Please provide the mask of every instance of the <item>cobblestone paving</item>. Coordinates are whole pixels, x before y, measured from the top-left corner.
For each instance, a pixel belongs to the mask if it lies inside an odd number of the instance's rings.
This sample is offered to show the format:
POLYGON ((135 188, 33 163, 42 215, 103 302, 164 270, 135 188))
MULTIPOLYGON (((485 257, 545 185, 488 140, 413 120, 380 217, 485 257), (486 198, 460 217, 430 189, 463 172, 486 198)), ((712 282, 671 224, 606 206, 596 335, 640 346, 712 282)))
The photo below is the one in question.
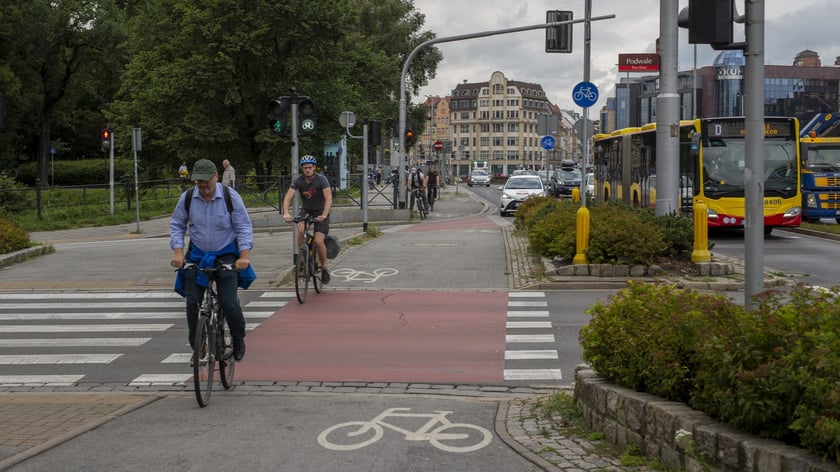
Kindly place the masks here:
POLYGON ((508 256, 508 271, 509 287, 514 290, 531 287, 538 284, 539 280, 535 276, 527 238, 516 234, 514 226, 504 226, 502 229, 504 236, 506 252, 508 256))

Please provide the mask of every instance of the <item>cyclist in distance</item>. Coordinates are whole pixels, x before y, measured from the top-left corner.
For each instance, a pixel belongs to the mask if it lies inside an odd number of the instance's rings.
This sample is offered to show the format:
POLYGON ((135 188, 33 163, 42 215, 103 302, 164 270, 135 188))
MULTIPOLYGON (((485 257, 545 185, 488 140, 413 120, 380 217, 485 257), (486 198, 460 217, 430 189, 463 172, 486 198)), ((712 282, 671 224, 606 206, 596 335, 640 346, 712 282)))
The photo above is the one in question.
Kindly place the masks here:
MULTIPOLYGON (((330 283, 330 276, 328 270, 327 250, 325 244, 325 238, 329 233, 329 215, 332 203, 332 192, 328 179, 322 175, 315 173, 317 161, 312 155, 305 155, 300 160, 300 168, 303 173, 293 181, 283 200, 283 217, 286 222, 291 222, 290 205, 296 192, 300 192, 301 198, 301 208, 299 217, 314 216, 317 220, 314 226, 314 243, 321 267, 321 279, 324 284, 330 283)), ((298 241, 303 241, 303 232, 304 226, 303 222, 298 222, 298 241)))
POLYGON ((238 287, 248 288, 256 277, 248 259, 253 245, 252 223, 240 195, 234 190, 219 183, 215 165, 207 159, 202 159, 194 164, 192 178, 195 182, 195 187, 184 192, 177 203, 170 221, 170 245, 173 252, 171 265, 179 270, 175 290, 186 298, 186 313, 189 332, 189 343, 193 347, 200 302, 208 282, 206 273, 196 270, 183 270, 185 262, 196 262, 200 268, 213 268, 227 263, 237 269, 217 272, 217 287, 221 306, 229 327, 233 343, 234 359, 239 362, 245 355, 245 321, 237 293, 238 287), (185 246, 185 235, 189 228, 189 245, 185 246))

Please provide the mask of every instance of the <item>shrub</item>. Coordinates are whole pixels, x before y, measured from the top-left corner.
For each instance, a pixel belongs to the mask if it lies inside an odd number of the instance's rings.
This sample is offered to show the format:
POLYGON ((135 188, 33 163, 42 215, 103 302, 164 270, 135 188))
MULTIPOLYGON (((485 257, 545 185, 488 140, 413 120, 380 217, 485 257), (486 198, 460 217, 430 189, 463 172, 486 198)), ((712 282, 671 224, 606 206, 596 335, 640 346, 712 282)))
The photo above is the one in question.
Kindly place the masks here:
POLYGON ((5 170, 0 173, 0 215, 25 207, 26 197, 24 192, 25 186, 15 181, 5 170))
POLYGON ((648 223, 639 211, 620 203, 610 202, 592 207, 590 219, 590 237, 587 257, 591 263, 607 263, 650 264, 654 262, 657 256, 665 253, 667 248, 662 232, 656 225, 648 223))
POLYGON ((29 234, 24 230, 20 228, 12 221, 4 217, 0 216, 0 254, 4 254, 27 248, 30 244, 29 234))
POLYGON ((570 261, 576 253, 576 228, 577 206, 567 203, 560 202, 544 206, 534 214, 534 221, 530 224, 528 234, 530 247, 539 254, 548 257, 559 256, 570 261))
MULTIPOLYGON (((107 184, 110 180, 110 166, 109 159, 84 159, 86 160, 65 161, 59 160, 54 163, 54 171, 53 184, 57 186, 107 184)), ((20 166, 18 180, 26 185, 34 186, 37 173, 37 164, 33 162, 20 166)), ((119 181, 124 175, 134 175, 134 161, 130 159, 114 159, 114 171, 115 179, 119 181)))
POLYGON ((515 213, 514 222, 515 227, 520 228, 527 228, 533 225, 543 217, 555 210, 558 200, 550 197, 539 196, 529 198, 522 202, 515 213))
POLYGON ((768 291, 755 298, 755 308, 748 310, 722 295, 633 282, 629 287, 588 310, 593 319, 580 332, 583 357, 601 375, 628 387, 686 403, 726 422, 741 431, 785 441, 840 462, 840 302, 840 288, 816 290, 800 284, 789 291, 768 291))

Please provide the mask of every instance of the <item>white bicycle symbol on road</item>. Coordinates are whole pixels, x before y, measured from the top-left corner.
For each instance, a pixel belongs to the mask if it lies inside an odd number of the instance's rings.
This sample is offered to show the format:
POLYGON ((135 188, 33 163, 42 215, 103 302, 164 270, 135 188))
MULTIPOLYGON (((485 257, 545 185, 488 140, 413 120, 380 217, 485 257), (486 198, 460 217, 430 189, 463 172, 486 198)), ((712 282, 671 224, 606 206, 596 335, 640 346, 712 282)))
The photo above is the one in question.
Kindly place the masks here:
POLYGON ((359 281, 365 283, 371 283, 376 282, 379 278, 396 275, 399 271, 393 268, 379 268, 370 273, 349 268, 342 268, 331 271, 331 275, 334 276, 342 277, 347 281, 359 281))
POLYGON ((346 451, 365 447, 381 439, 386 428, 403 434, 408 441, 428 441, 434 446, 444 451, 461 453, 475 451, 488 445, 492 439, 490 431, 480 426, 464 423, 452 423, 446 417, 452 411, 435 411, 435 413, 408 413, 411 408, 389 408, 370 421, 352 421, 331 426, 319 434, 317 439, 319 444, 327 449, 346 451), (404 429, 384 421, 388 418, 429 418, 428 422, 415 431, 404 429), (336 442, 330 439, 331 433, 336 442))

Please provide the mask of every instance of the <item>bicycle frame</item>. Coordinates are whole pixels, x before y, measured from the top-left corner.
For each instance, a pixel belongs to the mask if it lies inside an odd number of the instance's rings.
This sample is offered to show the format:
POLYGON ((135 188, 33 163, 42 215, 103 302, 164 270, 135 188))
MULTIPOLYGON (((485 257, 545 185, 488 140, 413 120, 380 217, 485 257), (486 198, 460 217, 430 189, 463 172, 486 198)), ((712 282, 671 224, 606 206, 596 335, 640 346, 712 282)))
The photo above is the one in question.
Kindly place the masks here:
POLYGON ((304 218, 302 217, 296 217, 292 220, 296 225, 303 224, 303 234, 302 241, 299 241, 300 246, 294 263, 296 296, 300 304, 304 303, 307 295, 310 277, 316 293, 321 292, 318 257, 314 241, 314 236, 313 227, 317 219, 310 215, 304 218))

